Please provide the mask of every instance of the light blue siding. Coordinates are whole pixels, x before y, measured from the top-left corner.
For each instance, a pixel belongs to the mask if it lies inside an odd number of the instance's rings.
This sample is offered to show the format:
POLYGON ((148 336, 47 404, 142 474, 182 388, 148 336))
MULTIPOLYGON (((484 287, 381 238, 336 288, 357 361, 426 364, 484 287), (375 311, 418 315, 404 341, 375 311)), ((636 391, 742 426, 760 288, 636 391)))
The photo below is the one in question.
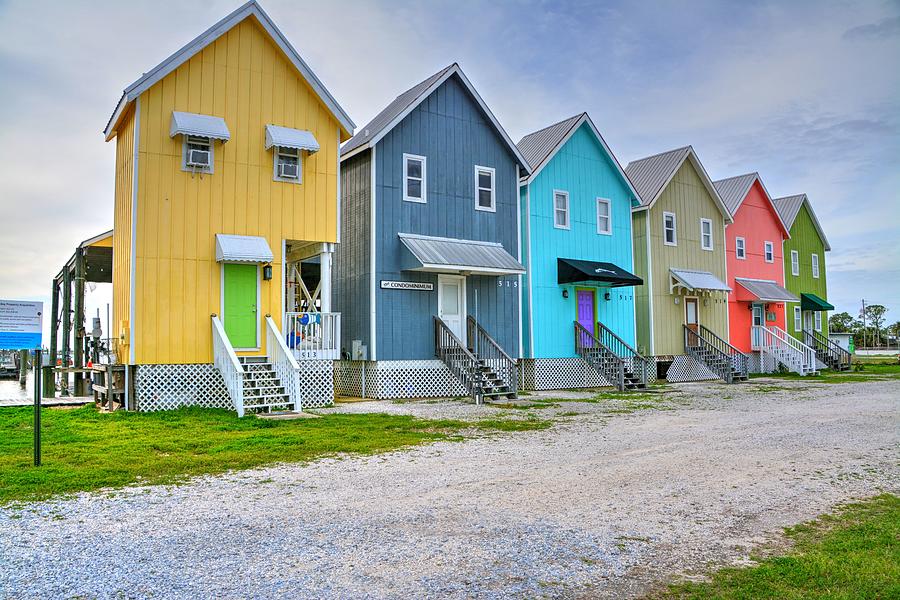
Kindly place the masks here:
MULTIPOLYGON (((539 358, 574 357, 574 322, 576 318, 576 287, 586 287, 573 285, 560 286, 557 282, 557 258, 610 262, 633 273, 631 202, 633 195, 611 159, 587 123, 583 123, 551 160, 522 191, 522 215, 528 214, 528 223, 522 218, 522 240, 530 238, 529 246, 523 249, 523 259, 529 272, 531 304, 528 300, 528 285, 523 288, 523 334, 526 357, 539 358), (569 192, 570 229, 554 228, 553 197, 554 189, 569 192), (597 197, 611 200, 612 235, 597 234, 597 197), (532 340, 529 335, 529 311, 531 318, 532 340), (562 297, 563 289, 568 289, 568 299, 562 297)), ((598 287, 596 295, 597 318, 630 344, 634 345, 635 331, 634 308, 634 287, 598 287), (610 293, 610 300, 603 299, 606 292, 610 293)))

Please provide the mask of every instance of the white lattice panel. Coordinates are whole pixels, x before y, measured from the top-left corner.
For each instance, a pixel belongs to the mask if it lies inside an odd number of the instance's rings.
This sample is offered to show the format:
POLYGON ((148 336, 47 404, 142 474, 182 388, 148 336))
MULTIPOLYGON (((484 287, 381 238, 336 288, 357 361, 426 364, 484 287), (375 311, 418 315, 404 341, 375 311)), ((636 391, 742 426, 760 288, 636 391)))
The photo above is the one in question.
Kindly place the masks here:
POLYGON ((156 365, 139 365, 135 367, 135 396, 137 410, 145 412, 176 409, 183 406, 198 406, 214 408, 233 408, 224 380, 213 364, 158 364, 156 365))
POLYGON ((524 381, 525 389, 534 390, 545 390, 600 387, 612 385, 604 377, 590 366, 583 358, 575 357, 573 358, 536 359, 527 359, 523 361, 524 381))
POLYGON ((666 379, 670 382, 685 382, 714 380, 720 378, 704 364, 692 356, 684 355, 674 356, 674 360, 667 372, 666 379))
POLYGON ((334 400, 334 360, 302 360, 298 362, 300 368, 299 372, 301 404, 303 408, 312 408, 332 405, 334 400))
POLYGON ((408 361, 339 361, 335 363, 335 386, 338 395, 382 399, 390 399, 467 396, 465 389, 442 362, 438 360, 412 360, 408 361), (365 394, 362 388, 365 378, 365 394))

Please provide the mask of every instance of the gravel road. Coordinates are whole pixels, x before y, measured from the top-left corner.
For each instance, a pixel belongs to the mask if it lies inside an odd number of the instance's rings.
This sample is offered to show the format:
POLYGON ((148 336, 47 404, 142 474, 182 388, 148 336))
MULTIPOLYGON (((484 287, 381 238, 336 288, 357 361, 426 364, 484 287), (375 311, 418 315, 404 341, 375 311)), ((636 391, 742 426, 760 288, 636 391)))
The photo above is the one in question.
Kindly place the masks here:
MULTIPOLYGON (((0 597, 342 597, 634 597, 669 577, 706 571, 709 565, 744 561, 750 549, 777 534, 781 527, 811 518, 843 500, 899 489, 900 380, 847 384, 816 384, 758 380, 736 386, 684 384, 672 387, 663 408, 614 413, 606 403, 563 403, 557 408, 534 411, 556 422, 546 431, 481 436, 462 442, 447 442, 371 457, 346 457, 203 478, 182 486, 132 488, 0 509, 0 597)), ((381 410, 437 417, 498 410, 451 403, 365 403, 338 407, 345 412, 381 410)))

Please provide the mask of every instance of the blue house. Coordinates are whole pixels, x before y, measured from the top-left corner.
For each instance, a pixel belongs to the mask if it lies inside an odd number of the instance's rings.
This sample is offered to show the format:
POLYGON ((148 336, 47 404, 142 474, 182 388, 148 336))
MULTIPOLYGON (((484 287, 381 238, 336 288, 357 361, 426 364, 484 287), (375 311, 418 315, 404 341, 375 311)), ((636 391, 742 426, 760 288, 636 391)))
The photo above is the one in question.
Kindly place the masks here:
POLYGON ((340 242, 334 258, 334 306, 345 317, 342 326, 342 360, 335 370, 338 394, 382 398, 470 395, 478 400, 496 396, 514 396, 518 384, 516 360, 520 354, 520 285, 524 268, 519 259, 518 216, 518 181, 529 165, 457 64, 452 64, 397 97, 341 149, 340 210, 340 242))
POLYGON ((517 145, 534 170, 522 177, 520 191, 522 255, 527 270, 522 291, 523 313, 523 384, 530 389, 551 389, 608 385, 639 387, 646 382, 642 360, 634 350, 635 332, 634 286, 643 284, 633 273, 631 208, 639 204, 638 194, 586 112, 525 136, 517 145))

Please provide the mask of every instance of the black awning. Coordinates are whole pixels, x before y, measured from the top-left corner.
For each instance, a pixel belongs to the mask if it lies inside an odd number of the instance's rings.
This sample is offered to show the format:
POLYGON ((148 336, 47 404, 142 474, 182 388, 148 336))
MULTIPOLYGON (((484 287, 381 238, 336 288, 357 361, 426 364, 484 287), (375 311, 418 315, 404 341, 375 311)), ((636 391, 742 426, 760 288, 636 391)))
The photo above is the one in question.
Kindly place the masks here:
POLYGON ((627 271, 611 263, 558 258, 558 284, 583 283, 589 283, 611 287, 643 285, 642 279, 627 271))

